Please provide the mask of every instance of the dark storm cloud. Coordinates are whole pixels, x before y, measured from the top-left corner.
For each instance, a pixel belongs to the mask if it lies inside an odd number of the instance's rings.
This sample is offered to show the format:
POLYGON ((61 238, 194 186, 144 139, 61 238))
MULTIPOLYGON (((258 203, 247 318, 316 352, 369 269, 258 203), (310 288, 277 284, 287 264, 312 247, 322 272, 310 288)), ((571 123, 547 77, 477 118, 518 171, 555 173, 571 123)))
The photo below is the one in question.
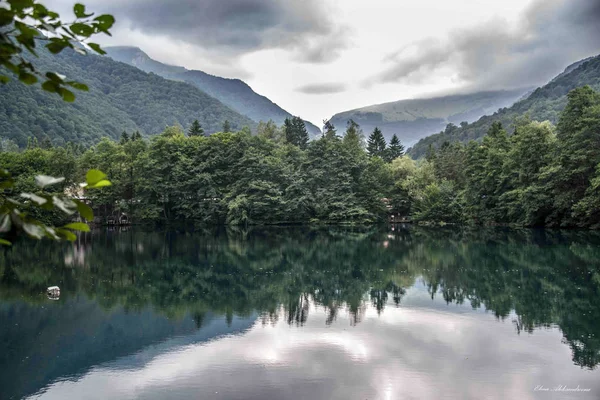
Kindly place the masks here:
POLYGON ((150 35, 160 35, 201 47, 230 55, 238 55, 262 49, 281 48, 295 50, 298 54, 296 58, 302 61, 316 63, 329 62, 336 58, 339 49, 345 46, 344 40, 338 36, 339 28, 329 18, 330 14, 320 0, 124 0, 92 0, 90 6, 115 14, 119 23, 128 23, 131 28, 150 35))
POLYGON ((365 83, 375 83, 396 82, 413 83, 425 80, 434 74, 451 73, 466 86, 477 88, 519 87, 545 83, 569 64, 582 58, 600 53, 600 0, 536 0, 514 27, 499 19, 488 21, 476 27, 453 32, 443 41, 425 40, 399 50, 385 59, 389 66, 380 73, 365 83))
POLYGON ((313 84, 302 86, 296 89, 296 91, 301 93, 315 95, 326 94, 330 94, 344 92, 347 88, 345 84, 339 83, 323 83, 321 84, 313 84))

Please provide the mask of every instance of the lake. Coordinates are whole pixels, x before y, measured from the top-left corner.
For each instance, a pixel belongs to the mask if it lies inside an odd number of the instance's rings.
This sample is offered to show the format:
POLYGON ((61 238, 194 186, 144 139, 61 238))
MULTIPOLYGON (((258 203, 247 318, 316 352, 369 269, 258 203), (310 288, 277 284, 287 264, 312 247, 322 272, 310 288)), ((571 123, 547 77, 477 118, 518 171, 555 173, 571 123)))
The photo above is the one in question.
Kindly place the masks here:
POLYGON ((188 233, 102 230, 81 236, 76 243, 22 242, 0 252, 0 399, 515 399, 600 399, 600 233, 575 231, 425 228, 404 226, 374 228, 269 228, 188 233), (46 296, 47 286, 60 285, 60 298, 54 301, 46 296))

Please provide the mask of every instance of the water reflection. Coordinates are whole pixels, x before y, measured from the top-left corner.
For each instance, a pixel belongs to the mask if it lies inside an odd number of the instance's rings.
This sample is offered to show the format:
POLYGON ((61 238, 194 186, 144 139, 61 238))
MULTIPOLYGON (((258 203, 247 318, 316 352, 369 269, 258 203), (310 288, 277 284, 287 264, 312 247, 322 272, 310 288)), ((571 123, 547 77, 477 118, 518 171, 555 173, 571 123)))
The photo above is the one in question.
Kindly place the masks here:
MULTIPOLYGON (((401 379, 414 383, 421 379, 422 391, 432 390, 428 377, 439 375, 450 361, 467 365, 488 384, 508 366, 524 375, 517 385, 529 384, 536 369, 546 385, 571 372, 574 382, 586 381, 600 360, 600 235, 592 233, 494 229, 473 231, 396 227, 394 231, 375 229, 327 229, 287 228, 193 234, 124 232, 106 232, 83 236, 73 245, 22 242, 0 254, 0 335, 5 352, 0 355, 0 385, 6 398, 19 398, 46 388, 46 396, 77 397, 78 390, 109 382, 113 398, 159 398, 179 385, 182 398, 208 394, 190 380, 198 373, 224 396, 256 398, 269 392, 273 398, 285 398, 285 387, 310 382, 313 389, 303 388, 304 397, 324 398, 365 393, 365 397, 397 395, 401 379), (142 375, 166 369, 175 375, 147 378, 165 385, 162 389, 149 384, 143 387, 144 396, 125 391, 127 379, 143 382, 142 375), (262 383, 242 396, 235 390, 245 386, 215 376, 233 374, 251 387, 253 377, 262 383), (276 385, 253 368, 257 365, 281 366, 276 385), (369 364, 379 372, 368 374, 370 382, 352 375, 366 373, 361 366, 349 371, 346 363, 369 364), (61 300, 49 303, 44 294, 47 286, 60 285, 61 300), (325 370, 321 375, 309 373, 302 366, 325 370), (570 365, 547 365, 563 357, 570 365), (536 343, 521 340, 534 332, 536 343), (192 370, 181 371, 173 365, 188 365, 192 370), (113 374, 123 364, 128 373, 113 374), (428 363, 434 354, 440 365, 428 363), (518 361, 508 357, 519 353, 518 361)), ((458 372, 444 377, 456 396, 461 397, 458 372)))

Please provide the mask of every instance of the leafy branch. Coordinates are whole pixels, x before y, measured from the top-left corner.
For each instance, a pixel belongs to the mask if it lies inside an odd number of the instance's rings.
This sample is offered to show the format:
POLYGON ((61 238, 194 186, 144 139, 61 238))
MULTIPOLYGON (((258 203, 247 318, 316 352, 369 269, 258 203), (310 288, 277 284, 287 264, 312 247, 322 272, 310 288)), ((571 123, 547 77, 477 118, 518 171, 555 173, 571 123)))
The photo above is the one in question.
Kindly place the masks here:
MULTIPOLYGON (((53 54, 57 54, 67 48, 71 49, 81 54, 87 54, 87 48, 98 54, 105 54, 100 45, 89 41, 92 36, 102 33, 111 35, 109 31, 116 21, 112 15, 105 14, 94 17, 94 13, 88 13, 84 5, 79 3, 74 5, 73 9, 76 19, 72 22, 66 23, 61 21, 59 14, 48 9, 34 0, 6 0, 8 7, 3 7, 4 2, 0 0, 0 64, 15 75, 22 82, 30 86, 42 80, 42 86, 43 90, 60 95, 64 101, 71 102, 75 101, 75 95, 69 88, 85 91, 89 90, 86 84, 70 80, 55 72, 40 72, 23 54, 28 53, 36 57, 36 42, 41 41, 47 43, 43 46, 53 54)), ((0 82, 5 84, 11 79, 6 75, 0 73, 0 82)))
MULTIPOLYGON (((48 238, 54 240, 68 240, 73 241, 77 238, 74 232, 89 232, 89 225, 84 222, 72 222, 60 227, 48 226, 31 216, 29 212, 33 207, 47 211, 59 210, 68 216, 73 216, 77 212, 84 221, 92 221, 94 217, 93 211, 84 201, 77 199, 72 199, 63 194, 56 194, 45 191, 45 189, 64 181, 64 178, 58 178, 42 175, 35 176, 35 182, 39 190, 35 193, 20 193, 18 197, 11 196, 10 192, 14 185, 14 181, 10 173, 5 170, 0 170, 0 234, 7 234, 13 231, 22 231, 28 236, 35 239, 48 238)), ((86 182, 78 185, 84 189, 96 189, 112 185, 105 174, 98 170, 93 169, 86 172, 86 182)), ((12 245, 9 240, 0 238, 0 245, 12 245)))

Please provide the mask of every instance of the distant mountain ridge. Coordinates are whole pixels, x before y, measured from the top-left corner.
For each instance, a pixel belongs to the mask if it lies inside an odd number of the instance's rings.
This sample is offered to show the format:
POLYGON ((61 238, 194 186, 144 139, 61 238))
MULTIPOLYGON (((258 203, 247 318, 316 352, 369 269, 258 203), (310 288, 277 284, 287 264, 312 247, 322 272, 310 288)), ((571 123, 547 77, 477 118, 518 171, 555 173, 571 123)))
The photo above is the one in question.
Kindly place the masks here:
POLYGON ((76 99, 75 103, 67 103, 55 94, 42 91, 39 85, 27 86, 13 79, 7 84, 0 86, 0 138, 12 139, 21 147, 25 146, 29 138, 48 139, 55 145, 62 145, 69 141, 86 145, 93 145, 105 136, 118 139, 123 131, 131 133, 136 130, 147 136, 161 133, 166 126, 178 124, 187 129, 193 120, 198 119, 207 133, 219 132, 226 119, 234 129, 240 129, 244 126, 255 127, 256 123, 249 118, 238 113, 192 85, 184 82, 177 82, 144 72, 137 68, 115 61, 108 57, 89 55, 84 56, 68 49, 57 55, 53 55, 41 47, 35 62, 40 71, 56 71, 71 79, 88 84, 89 92, 75 91, 76 99))
MULTIPOLYGON (((140 49, 136 47, 126 46, 117 46, 104 48, 108 55, 115 60, 134 66, 146 72, 151 72, 168 79, 187 82, 197 87, 241 114, 250 118, 256 122, 272 120, 281 126, 286 118, 292 117, 292 114, 283 109, 266 97, 257 93, 248 85, 240 79, 231 79, 214 76, 198 70, 189 70, 183 67, 164 64, 153 59, 140 49)), ((309 133, 314 136, 321 133, 320 128, 309 122, 305 121, 309 133)))
POLYGON ((465 127, 461 127, 450 132, 442 132, 422 139, 409 151, 410 155, 416 158, 424 156, 430 144, 433 148, 438 148, 445 142, 467 142, 471 140, 479 140, 485 135, 493 122, 500 121, 508 131, 512 132, 515 118, 528 114, 531 119, 541 121, 549 120, 554 123, 558 122, 559 115, 566 105, 568 92, 578 87, 588 85, 596 90, 600 90, 600 55, 578 61, 570 65, 562 72, 545 85, 535 90, 527 97, 517 102, 509 108, 503 108, 490 115, 486 115, 465 127))
POLYGON ((338 129, 342 129, 350 118, 360 124, 366 135, 377 126, 381 129, 388 140, 393 134, 397 134, 401 141, 406 145, 410 146, 420 139, 428 135, 441 130, 449 123, 459 124, 464 121, 473 122, 481 116, 512 104, 528 91, 528 87, 521 89, 480 92, 470 94, 454 95, 421 99, 410 99, 368 106, 336 114, 332 117, 331 121, 338 129))

